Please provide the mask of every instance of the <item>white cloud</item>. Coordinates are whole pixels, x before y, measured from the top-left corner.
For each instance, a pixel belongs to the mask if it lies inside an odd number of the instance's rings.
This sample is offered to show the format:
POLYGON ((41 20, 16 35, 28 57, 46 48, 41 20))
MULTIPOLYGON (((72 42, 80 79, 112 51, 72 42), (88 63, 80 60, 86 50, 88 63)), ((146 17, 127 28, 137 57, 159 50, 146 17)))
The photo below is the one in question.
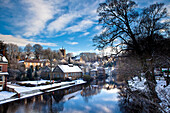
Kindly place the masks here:
POLYGON ((19 22, 18 25, 23 26, 25 27, 24 32, 25 30, 24 36, 30 37, 28 36, 34 36, 38 34, 43 31, 48 20, 52 19, 54 14, 59 12, 60 11, 59 6, 61 5, 62 1, 63 0, 59 0, 59 2, 58 3, 50 0, 22 0, 22 2, 26 8, 27 12, 26 16, 23 22, 19 22), (55 5, 57 6, 54 6, 55 5))
POLYGON ((102 26, 97 25, 95 28, 95 30, 101 30, 102 28, 102 26))
POLYGON ((65 41, 65 43, 72 45, 77 45, 78 43, 79 42, 75 42, 65 41))
POLYGON ((64 30, 65 27, 72 21, 76 18, 80 16, 76 14, 67 13, 69 14, 64 14, 54 21, 50 23, 47 27, 47 30, 53 32, 53 31, 57 32, 63 30, 64 30))
POLYGON ((70 10, 65 11, 68 12, 64 14, 59 17, 54 21, 50 23, 47 27, 47 30, 50 32, 55 32, 64 31, 68 31, 72 33, 73 32, 78 32, 84 30, 85 30, 91 27, 94 23, 93 21, 97 21, 96 20, 98 16, 96 12, 96 10, 98 6, 103 0, 82 1, 81 2, 78 0, 71 0, 67 3, 69 3, 68 8, 70 10), (77 24, 67 28, 68 25, 76 19, 80 17, 84 18, 83 17, 83 16, 87 16, 85 17, 87 18, 77 24), (65 29, 66 27, 66 30, 65 29))
POLYGON ((54 47, 58 45, 54 43, 49 43, 37 42, 33 41, 33 39, 30 40, 22 38, 23 37, 17 36, 15 37, 11 35, 6 35, 0 34, 0 39, 6 43, 11 43, 15 44, 19 46, 24 46, 28 44, 29 43, 33 45, 34 44, 38 44, 46 46, 53 46, 54 47))
POLYGON ((85 36, 86 36, 91 33, 88 32, 86 32, 82 35, 85 36))
POLYGON ((104 106, 101 104, 96 104, 95 106, 100 109, 102 109, 100 111, 107 113, 112 113, 112 109, 111 111, 110 106, 109 107, 105 106, 104 106))
POLYGON ((27 18, 25 22, 21 24, 25 24, 26 28, 25 29, 26 33, 25 31, 24 36, 34 36, 41 32, 45 27, 45 23, 50 19, 52 19, 54 12, 53 14, 52 8, 53 8, 49 2, 41 0, 24 0, 23 3, 27 4, 29 6, 28 9, 28 16, 26 16, 27 18))
POLYGON ((90 20, 85 20, 87 19, 83 20, 79 23, 76 25, 74 25, 70 27, 66 28, 66 31, 73 32, 77 32, 82 31, 82 32, 89 28, 94 24, 96 23, 90 20))
POLYGON ((62 36, 66 34, 66 32, 64 32, 58 35, 55 35, 55 37, 58 37, 62 36))

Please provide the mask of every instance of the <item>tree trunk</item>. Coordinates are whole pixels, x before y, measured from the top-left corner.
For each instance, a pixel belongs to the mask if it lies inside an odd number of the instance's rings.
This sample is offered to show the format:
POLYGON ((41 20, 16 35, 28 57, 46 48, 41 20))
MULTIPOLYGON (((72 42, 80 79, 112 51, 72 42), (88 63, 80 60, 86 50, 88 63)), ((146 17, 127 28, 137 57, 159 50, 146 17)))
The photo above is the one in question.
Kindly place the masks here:
POLYGON ((170 79, 169 76, 169 68, 168 68, 166 80, 166 86, 170 85, 169 84, 170 79))
POLYGON ((160 102, 160 100, 157 95, 157 92, 155 91, 156 83, 155 85, 156 82, 154 74, 153 76, 154 68, 152 67, 151 66, 152 70, 152 75, 149 69, 149 66, 147 64, 145 59, 142 59, 143 69, 145 73, 146 82, 148 86, 150 92, 151 100, 153 100, 155 102, 160 102))

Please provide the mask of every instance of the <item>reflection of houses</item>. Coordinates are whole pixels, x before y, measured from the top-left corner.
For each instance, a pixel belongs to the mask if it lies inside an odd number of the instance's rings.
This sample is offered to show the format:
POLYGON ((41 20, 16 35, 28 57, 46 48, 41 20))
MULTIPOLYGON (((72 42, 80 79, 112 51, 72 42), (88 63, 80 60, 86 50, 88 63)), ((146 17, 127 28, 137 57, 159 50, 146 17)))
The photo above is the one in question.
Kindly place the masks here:
POLYGON ((82 70, 77 66, 70 64, 68 65, 59 65, 54 68, 53 74, 53 78, 60 78, 65 80, 66 78, 70 78, 74 80, 75 79, 82 77, 82 70))
POLYGON ((98 76, 105 76, 105 69, 102 67, 98 67, 97 69, 98 73, 98 76))
POLYGON ((96 95, 101 92, 101 89, 97 87, 93 87, 89 86, 90 87, 87 87, 84 89, 83 90, 81 93, 82 96, 84 97, 96 95))
POLYGON ((96 77, 98 73, 97 74, 97 69, 94 69, 90 70, 90 76, 95 77, 96 77))
POLYGON ((0 85, 2 85, 2 89, 5 90, 6 90, 7 81, 8 69, 8 61, 5 56, 4 56, 0 54, 0 77, 2 77, 2 81, 0 81, 0 85))
POLYGON ((101 77, 105 77, 105 69, 102 67, 97 67, 99 68, 90 70, 90 75, 93 77, 97 77, 95 76, 101 77))

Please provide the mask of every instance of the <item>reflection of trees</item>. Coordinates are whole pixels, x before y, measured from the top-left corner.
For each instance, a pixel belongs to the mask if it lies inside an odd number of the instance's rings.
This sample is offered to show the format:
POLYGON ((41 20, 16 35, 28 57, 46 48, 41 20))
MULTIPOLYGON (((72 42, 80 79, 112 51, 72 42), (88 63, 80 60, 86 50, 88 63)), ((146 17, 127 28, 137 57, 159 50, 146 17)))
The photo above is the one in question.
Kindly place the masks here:
POLYGON ((56 93, 56 91, 53 95, 55 102, 59 103, 62 99, 64 97, 64 93, 63 92, 59 93, 56 93))
POLYGON ((86 87, 85 86, 81 93, 82 97, 84 97, 84 98, 87 103, 89 99, 94 95, 96 95, 101 92, 101 89, 97 87, 93 87, 90 85, 86 87))
POLYGON ((42 95, 35 96, 21 100, 1 105, 0 106, 0 113, 8 113, 23 112, 28 113, 32 112, 36 112, 53 113, 57 113, 63 111, 64 107, 64 105, 65 101, 61 101, 66 94, 70 94, 78 91, 82 89, 82 85, 77 85, 79 86, 76 86, 68 88, 62 90, 58 90, 53 92, 47 93, 45 93, 42 95))

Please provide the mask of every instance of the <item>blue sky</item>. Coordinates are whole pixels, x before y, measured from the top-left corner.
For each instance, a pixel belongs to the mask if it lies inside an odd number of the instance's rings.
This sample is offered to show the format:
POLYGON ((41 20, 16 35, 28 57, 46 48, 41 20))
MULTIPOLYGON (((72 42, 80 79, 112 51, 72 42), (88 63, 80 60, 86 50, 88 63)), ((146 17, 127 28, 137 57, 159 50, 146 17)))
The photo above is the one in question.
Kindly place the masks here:
MULTIPOLYGON (((67 52, 73 52, 76 54, 82 52, 96 52, 95 47, 91 46, 93 45, 92 39, 95 34, 99 34, 101 31, 101 27, 98 23, 98 17, 96 11, 99 4, 106 0, 0 0, 0 39, 5 41, 7 43, 13 43, 23 47, 30 42, 32 45, 37 43, 41 44, 45 48, 49 47, 55 50, 57 50, 62 47, 66 48, 67 52)), ((155 2, 165 2, 168 9, 170 6, 168 0, 136 0, 140 7, 147 6, 155 2)))

